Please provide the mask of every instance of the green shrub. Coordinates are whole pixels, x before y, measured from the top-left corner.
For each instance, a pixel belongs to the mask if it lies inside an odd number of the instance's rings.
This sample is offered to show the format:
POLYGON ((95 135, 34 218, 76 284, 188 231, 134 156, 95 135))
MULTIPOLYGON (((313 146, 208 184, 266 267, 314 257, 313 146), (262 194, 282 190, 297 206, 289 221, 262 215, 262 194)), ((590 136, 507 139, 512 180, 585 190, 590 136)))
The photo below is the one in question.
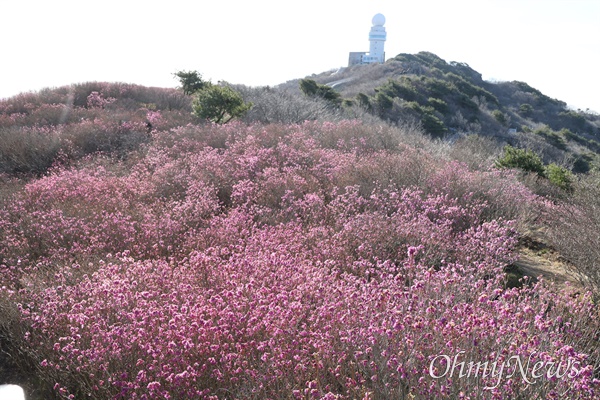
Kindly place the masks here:
POLYGON ((440 99, 431 97, 428 100, 428 104, 432 107, 439 112, 443 114, 446 114, 448 110, 448 104, 444 101, 440 99))
POLYGON ((447 131, 447 129, 443 122, 436 116, 432 113, 426 111, 422 116, 421 121, 426 132, 430 134, 434 137, 440 137, 444 135, 447 131))
POLYGON ((331 87, 326 85, 319 84, 315 81, 310 79, 302 79, 300 82, 300 88, 303 93, 307 96, 312 97, 318 97, 323 99, 327 101, 336 106, 340 106, 342 103, 342 99, 340 94, 331 87))
POLYGON ((551 163, 545 167, 545 174, 551 183, 560 188, 566 191, 571 192, 573 189, 574 176, 569 170, 563 167, 553 163, 551 163))
POLYGON ((529 172, 533 172, 543 177, 545 173, 544 165, 539 155, 530 150, 516 148, 508 145, 504 147, 502 156, 496 160, 495 165, 499 168, 503 168, 520 169, 529 172))
POLYGON ((191 95, 198 91, 203 89, 207 87, 210 83, 203 80, 201 74, 197 71, 179 71, 173 74, 180 81, 183 92, 187 95, 191 95))
POLYGON ((497 97, 488 91, 479 86, 473 84, 469 82, 462 77, 453 73, 445 74, 446 79, 453 83, 459 90, 469 98, 478 96, 482 96, 495 105, 499 105, 499 101, 497 97))
POLYGON ((443 69, 448 70, 449 65, 441 58, 435 54, 430 52, 422 51, 415 55, 419 60, 428 65, 432 67, 435 67, 443 69))
POLYGON ((418 99, 419 93, 408 78, 404 78, 401 80, 390 80, 385 84, 379 87, 378 91, 392 98, 400 98, 409 101, 414 101, 418 99))
POLYGON ((426 78, 424 82, 427 90, 432 97, 438 98, 442 98, 450 95, 454 93, 459 93, 458 88, 453 84, 449 82, 442 80, 434 78, 426 78))
POLYGON ((593 139, 590 139, 587 144, 588 148, 596 152, 600 152, 600 142, 597 141, 593 139))
POLYGON ((503 125, 506 125, 507 123, 507 119, 505 114, 499 110, 493 110, 491 114, 495 119, 498 122, 503 125))
POLYGON ((576 128, 582 130, 580 129, 584 129, 586 124, 586 120, 584 115, 575 111, 570 111, 566 112, 563 112, 559 113, 559 116, 564 117, 571 124, 576 128))
POLYGON ((375 103, 379 109, 381 111, 390 109, 393 105, 393 99, 384 93, 378 92, 376 94, 374 99, 375 103))
POLYGON ((369 98, 366 94, 362 93, 358 93, 356 96, 356 100, 358 104, 362 107, 367 110, 371 110, 372 108, 371 103, 369 98))
POLYGON ((570 140, 594 150, 594 151, 598 151, 600 148, 594 145, 591 141, 584 137, 577 134, 566 128, 562 128, 558 133, 564 140, 570 140))
POLYGON ((301 91, 307 96, 316 96, 318 91, 319 85, 317 82, 311 79, 302 79, 299 84, 301 91))
POLYGON ((424 112, 424 111, 420 104, 414 101, 404 102, 404 107, 409 108, 419 113, 419 114, 423 114, 424 112))
POLYGON ((562 150, 566 150, 566 144, 563 138, 546 125, 534 130, 534 133, 543 137, 552 145, 562 150))
POLYGON ((458 101, 459 105, 468 110, 475 112, 479 110, 479 107, 471 98, 464 94, 460 94, 458 101))
POLYGON ((526 93, 530 94, 535 100, 536 107, 540 108, 540 106, 549 105, 566 106, 566 104, 560 101, 551 98, 545 95, 540 91, 532 87, 524 82, 516 81, 512 81, 511 84, 515 86, 519 90, 526 93))
POLYGON ((519 108, 519 112, 522 116, 526 117, 530 117, 534 110, 532 105, 525 103, 523 104, 521 104, 519 108))
POLYGON ((577 156, 577 157, 574 161, 572 170, 576 173, 585 173, 589 172, 592 168, 591 163, 593 160, 593 155, 587 154, 581 154, 577 156))
POLYGON ((564 138, 568 140, 572 140, 577 141, 580 137, 572 132, 572 131, 566 128, 562 128, 558 133, 560 135, 564 138))
POLYGON ((193 113, 200 118, 209 120, 218 124, 223 124, 228 122, 235 118, 241 117, 252 107, 252 103, 246 103, 238 92, 227 86, 211 85, 196 93, 193 102, 193 113))

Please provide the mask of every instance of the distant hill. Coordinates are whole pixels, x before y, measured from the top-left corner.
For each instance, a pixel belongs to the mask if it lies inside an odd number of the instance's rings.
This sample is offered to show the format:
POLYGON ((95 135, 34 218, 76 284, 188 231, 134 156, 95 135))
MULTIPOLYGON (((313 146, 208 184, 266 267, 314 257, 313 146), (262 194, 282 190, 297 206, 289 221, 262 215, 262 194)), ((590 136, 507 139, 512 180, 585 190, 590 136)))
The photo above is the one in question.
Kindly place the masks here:
MULTIPOLYGON (((468 64, 459 62, 447 62, 429 51, 416 54, 400 54, 383 64, 375 65, 358 65, 332 72, 327 72, 309 77, 318 83, 334 87, 345 100, 346 105, 354 104, 387 121, 394 123, 402 123, 408 120, 419 120, 426 132, 435 137, 447 137, 459 133, 473 133, 494 137, 513 144, 520 143, 527 147, 532 147, 549 160, 570 160, 576 171, 583 172, 588 168, 582 160, 592 160, 600 150, 600 115, 569 109, 565 102, 551 98, 524 82, 490 82, 482 80, 482 74, 472 69, 468 64)), ((286 86, 290 88, 298 83, 290 82, 286 86)))

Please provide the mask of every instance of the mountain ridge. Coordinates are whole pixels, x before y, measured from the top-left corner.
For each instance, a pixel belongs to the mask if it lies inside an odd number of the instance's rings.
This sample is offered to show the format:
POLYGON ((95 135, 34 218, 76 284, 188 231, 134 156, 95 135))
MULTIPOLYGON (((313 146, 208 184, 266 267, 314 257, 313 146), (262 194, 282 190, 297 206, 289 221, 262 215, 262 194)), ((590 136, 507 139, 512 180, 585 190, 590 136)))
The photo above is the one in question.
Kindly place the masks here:
MULTIPOLYGON (((426 132, 435 137, 443 138, 456 134, 472 133, 493 137, 503 142, 523 147, 531 147, 549 161, 566 160, 574 166, 576 172, 585 172, 590 168, 573 165, 600 152, 600 114, 570 109, 564 101, 551 98, 523 81, 490 82, 483 79, 482 74, 463 62, 447 62, 431 52, 421 52, 416 54, 401 53, 382 64, 358 65, 331 72, 316 74, 308 78, 320 84, 332 86, 345 101, 345 105, 358 105, 384 120, 395 124, 410 120, 420 123, 426 132)), ((290 90, 297 81, 293 81, 282 85, 290 90)))

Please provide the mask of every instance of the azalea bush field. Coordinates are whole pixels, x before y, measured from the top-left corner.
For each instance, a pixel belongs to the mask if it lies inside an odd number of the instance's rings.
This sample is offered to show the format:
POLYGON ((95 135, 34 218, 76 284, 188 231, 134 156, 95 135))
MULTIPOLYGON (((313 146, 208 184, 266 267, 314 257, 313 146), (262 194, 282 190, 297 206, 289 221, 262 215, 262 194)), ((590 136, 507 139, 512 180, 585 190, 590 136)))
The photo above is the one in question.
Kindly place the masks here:
POLYGON ((91 82, 37 93, 25 93, 0 102, 0 173, 29 173, 42 174, 57 160, 75 160, 98 152, 109 153, 121 156, 147 142, 151 129, 167 129, 192 122, 190 99, 175 89, 146 88, 138 85, 91 82))
MULTIPOLYGON (((530 192, 511 171, 472 170, 465 164, 435 155, 403 130, 353 121, 290 124, 160 125, 161 113, 156 114, 150 137, 124 158, 95 155, 51 167, 47 173, 17 185, 0 197, 0 339, 15 368, 35 376, 45 395, 60 398, 129 399, 306 399, 561 398, 596 399, 600 392, 597 378, 599 318, 591 293, 527 278, 520 287, 506 288, 504 267, 514 262, 521 227, 552 215, 555 204, 530 192), (527 382, 514 362, 500 375, 443 376, 445 365, 438 356, 459 354, 461 360, 502 364, 514 357, 564 369, 527 382), (577 365, 576 373, 565 374, 564 365, 577 365)), ((59 125, 60 131, 82 129, 59 125)))

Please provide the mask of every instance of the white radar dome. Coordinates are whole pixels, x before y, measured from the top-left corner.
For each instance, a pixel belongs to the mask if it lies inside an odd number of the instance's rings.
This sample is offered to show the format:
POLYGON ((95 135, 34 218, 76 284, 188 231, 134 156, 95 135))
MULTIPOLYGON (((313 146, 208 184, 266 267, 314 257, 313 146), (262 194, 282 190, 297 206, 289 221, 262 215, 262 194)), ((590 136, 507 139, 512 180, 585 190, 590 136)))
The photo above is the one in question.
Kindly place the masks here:
POLYGON ((378 13, 378 14, 375 15, 372 20, 372 24, 375 26, 382 26, 384 25, 386 20, 383 14, 378 13))

